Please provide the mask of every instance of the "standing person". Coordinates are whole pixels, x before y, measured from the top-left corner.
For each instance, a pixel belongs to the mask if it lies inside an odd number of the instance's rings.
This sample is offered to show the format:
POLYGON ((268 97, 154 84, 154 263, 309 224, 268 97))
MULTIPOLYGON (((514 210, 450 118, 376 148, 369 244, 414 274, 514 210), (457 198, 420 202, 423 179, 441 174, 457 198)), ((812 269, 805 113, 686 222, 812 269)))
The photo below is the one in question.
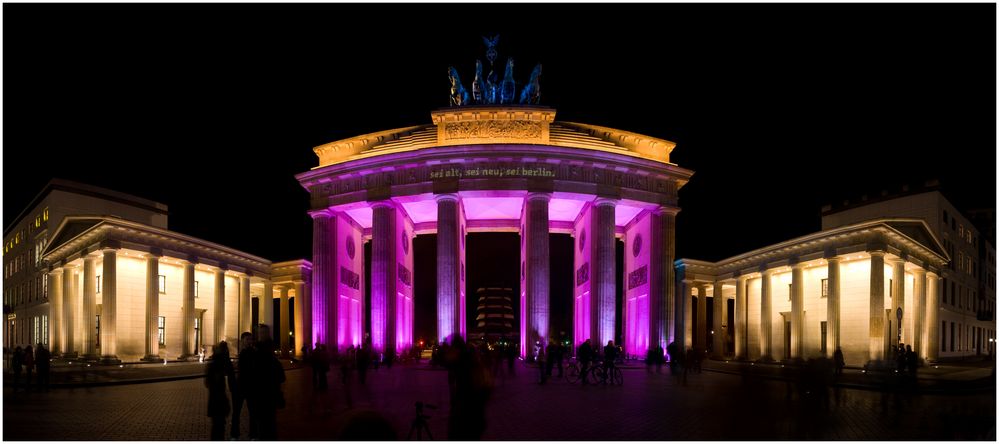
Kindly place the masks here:
POLYGON ((25 391, 29 391, 31 382, 32 374, 35 364, 32 348, 29 344, 25 349, 24 354, 23 362, 25 367, 26 374, 25 385, 25 391))
POLYGON ((555 358, 558 371, 557 378, 563 378, 563 365, 565 356, 567 352, 566 348, 561 341, 556 346, 556 351, 555 358))
POLYGON ((515 369, 514 364, 517 356, 516 349, 513 344, 507 342, 505 346, 505 350, 508 366, 508 370, 510 375, 514 375, 515 369))
POLYGON ((365 384, 367 369, 372 357, 372 352, 370 339, 363 344, 361 348, 356 354, 356 364, 358 372, 359 380, 362 385, 365 384))
POLYGON ((249 332, 243 332, 237 345, 237 365, 241 371, 238 374, 234 371, 228 375, 229 390, 232 396, 232 415, 230 431, 230 438, 236 440, 240 437, 241 414, 242 408, 245 398, 240 383, 243 378, 242 373, 242 357, 246 356, 243 352, 252 346, 252 334, 249 332))
POLYGON ((48 391, 51 354, 44 346, 41 342, 37 344, 36 362, 38 373, 38 389, 41 390, 48 391))
POLYGON ((258 328, 256 349, 253 355, 253 373, 252 386, 246 388, 252 416, 255 412, 258 435, 257 439, 264 440, 277 440, 276 410, 285 407, 285 402, 281 387, 285 380, 284 370, 280 362, 274 355, 275 346, 270 335, 270 328, 262 323, 258 328))
POLYGON ((582 381, 582 385, 588 385, 587 375, 593 355, 592 347, 590 343, 590 339, 586 339, 578 349, 577 354, 577 358, 580 363, 580 377, 582 381))
POLYGON ((313 347, 314 353, 310 357, 309 363, 312 368, 312 372, 313 388, 317 390, 319 385, 319 371, 317 363, 318 351, 320 350, 321 344, 317 341, 313 347))
POLYGON ((13 390, 17 391, 20 377, 23 367, 24 352, 20 346, 16 346, 12 358, 11 363, 13 371, 13 390))
POLYGON ((545 357, 546 352, 544 339, 540 337, 536 344, 536 360, 538 367, 540 371, 540 384, 544 384, 547 380, 547 376, 546 371, 548 370, 546 367, 546 355, 545 357))
POLYGON ((230 412, 230 401, 226 395, 226 381, 232 377, 233 371, 226 342, 222 341, 214 347, 214 352, 206 369, 204 384, 209 391, 207 414, 211 418, 211 440, 216 441, 224 440, 226 420, 230 412))
POLYGON ((318 389, 321 391, 326 391, 328 387, 328 382, 327 375, 330 369, 330 355, 325 344, 322 344, 317 352, 318 354, 316 361, 319 369, 318 382, 318 389))
POLYGON ((613 340, 609 340, 607 344, 604 348, 604 358, 603 365, 606 378, 604 382, 608 380, 612 380, 613 374, 613 370, 615 367, 615 361, 618 354, 618 349, 614 345, 613 340))
POLYGON ((834 353, 834 357, 835 373, 837 377, 841 376, 844 366, 845 368, 845 363, 843 353, 841 348, 838 346, 834 353))
POLYGON ((233 400, 234 409, 231 433, 231 437, 236 438, 240 437, 240 418, 242 406, 245 400, 249 416, 249 437, 252 441, 258 438, 258 427, 256 423, 257 416, 249 399, 252 384, 255 377, 253 374, 254 368, 255 343, 253 334, 249 332, 243 332, 240 337, 240 349, 237 360, 238 374, 237 383, 238 389, 238 400, 235 394, 233 400))

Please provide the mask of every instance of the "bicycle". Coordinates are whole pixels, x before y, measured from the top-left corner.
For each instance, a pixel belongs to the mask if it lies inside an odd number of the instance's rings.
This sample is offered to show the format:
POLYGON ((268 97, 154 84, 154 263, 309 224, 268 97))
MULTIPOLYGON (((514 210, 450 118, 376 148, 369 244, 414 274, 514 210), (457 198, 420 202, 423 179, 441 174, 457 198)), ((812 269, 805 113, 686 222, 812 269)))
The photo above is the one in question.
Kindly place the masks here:
POLYGON ((623 385, 623 375, 620 369, 616 366, 610 369, 610 375, 608 376, 607 372, 602 362, 595 362, 592 368, 588 372, 588 377, 591 378, 593 383, 607 383, 609 378, 611 385, 623 385))

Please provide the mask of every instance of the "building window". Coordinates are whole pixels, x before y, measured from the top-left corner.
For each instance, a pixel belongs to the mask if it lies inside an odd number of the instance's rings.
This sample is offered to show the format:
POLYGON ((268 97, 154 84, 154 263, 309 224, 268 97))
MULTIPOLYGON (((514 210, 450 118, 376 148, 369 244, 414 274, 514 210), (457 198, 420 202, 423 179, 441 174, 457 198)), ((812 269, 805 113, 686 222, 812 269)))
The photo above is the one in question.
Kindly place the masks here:
POLYGON ((100 339, 101 337, 100 332, 101 326, 100 319, 101 321, 101 317, 99 314, 95 316, 95 328, 96 340, 95 342, 98 348, 100 347, 100 339))
POLYGON ((160 346, 165 346, 165 317, 161 316, 158 319, 158 341, 160 346))
POLYGON ((941 351, 944 352, 946 351, 946 332, 947 322, 943 320, 942 324, 940 337, 941 341, 941 351))
POLYGON ((33 317, 33 339, 31 344, 36 344, 41 342, 41 322, 40 317, 33 317))
POLYGON ((821 282, 821 297, 824 298, 828 297, 828 279, 822 279, 821 282))
POLYGON ((101 275, 97 275, 96 278, 96 293, 101 293, 101 275))
POLYGON ((955 323, 951 321, 950 326, 950 350, 952 353, 955 349, 954 347, 955 345, 955 323))
POLYGON ((788 301, 792 301, 793 284, 788 284, 788 301))
POLYGON ((199 297, 199 281, 195 280, 194 283, 194 297, 197 298, 199 297))
POLYGON ((893 296, 893 290, 892 292, 893 284, 893 279, 890 278, 888 281, 888 294, 889 298, 892 298, 893 296))
POLYGON ((49 337, 48 330, 49 332, 48 321, 48 315, 41 315, 41 328, 42 332, 41 341, 43 345, 48 346, 49 342, 49 337))
POLYGON ((159 281, 159 293, 164 294, 166 293, 166 276, 162 275, 158 275, 159 281))
POLYGON ((821 341, 820 345, 822 354, 827 354, 827 321, 821 321, 820 325, 821 341))

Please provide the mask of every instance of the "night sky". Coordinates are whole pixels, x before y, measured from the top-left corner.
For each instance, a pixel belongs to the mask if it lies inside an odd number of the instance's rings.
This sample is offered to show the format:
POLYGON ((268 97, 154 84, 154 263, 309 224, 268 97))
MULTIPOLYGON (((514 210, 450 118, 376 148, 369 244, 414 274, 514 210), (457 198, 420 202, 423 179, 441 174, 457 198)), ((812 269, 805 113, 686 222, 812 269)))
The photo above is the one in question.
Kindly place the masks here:
MULTIPOLYGON (((455 65, 469 88, 476 58, 485 60, 481 35, 501 34, 498 63, 514 56, 518 83, 525 81, 534 64, 543 63, 542 104, 558 109, 557 119, 609 126, 678 142, 671 161, 696 173, 680 193, 676 255, 714 261, 820 229, 820 206, 936 179, 959 208, 996 207, 995 5, 526 5, 4 5, 3 217, 5 229, 51 177, 59 177, 114 189, 170 205, 170 229, 278 261, 311 256, 311 221, 306 212, 309 197, 292 176, 318 164, 312 146, 377 130, 429 123, 429 111, 448 105, 447 66, 455 65)), ((503 236, 471 236, 470 246, 502 256, 503 236)), ((516 285, 516 269, 508 276, 482 272, 481 285, 516 285)), ((417 240, 417 261, 432 242, 417 240)), ((428 291, 418 276, 418 298, 428 291)))

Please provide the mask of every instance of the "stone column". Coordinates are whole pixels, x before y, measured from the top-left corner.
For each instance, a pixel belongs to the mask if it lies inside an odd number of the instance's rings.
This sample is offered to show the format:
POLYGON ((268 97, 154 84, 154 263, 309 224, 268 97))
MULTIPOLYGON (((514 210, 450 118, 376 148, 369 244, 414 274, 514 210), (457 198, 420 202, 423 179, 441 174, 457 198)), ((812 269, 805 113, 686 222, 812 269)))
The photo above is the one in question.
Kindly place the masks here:
POLYGON ((50 321, 50 329, 51 333, 50 338, 51 354, 54 356, 59 356, 63 353, 65 344, 63 322, 63 305, 62 286, 61 279, 63 275, 63 268, 54 268, 49 273, 48 289, 50 321))
POLYGON ((748 358, 747 350, 748 346, 747 310, 746 279, 744 276, 737 276, 736 283, 736 298, 734 322, 734 334, 735 356, 737 360, 744 360, 748 358))
POLYGON ((803 296, 803 271, 804 265, 799 262, 792 264, 791 303, 792 308, 791 317, 791 353, 790 355, 792 359, 804 359, 804 344, 805 340, 803 296))
POLYGON ((673 328, 674 298, 676 287, 674 261, 674 239, 675 217, 677 210, 661 206, 650 215, 651 233, 650 252, 649 337, 650 347, 658 345, 664 349, 674 338, 673 328))
POLYGON ((435 196, 437 205, 437 339, 441 342, 446 341, 450 342, 453 334, 460 334, 461 330, 460 272, 459 243, 460 232, 458 195, 453 194, 443 194, 435 196))
POLYGON ((83 358, 87 360, 97 360, 99 357, 97 353, 96 322, 96 256, 89 255, 84 258, 84 284, 82 306, 82 316, 81 323, 83 328, 82 333, 82 346, 83 358))
POLYGON ((225 269, 216 269, 214 273, 214 299, 213 314, 214 324, 213 326, 214 342, 211 346, 216 346, 221 341, 226 340, 225 331, 225 269))
POLYGON ((143 360, 152 361, 159 361, 158 321, 159 311, 159 269, 158 265, 159 259, 159 255, 149 254, 146 257, 146 289, 145 293, 146 305, 145 322, 146 320, 145 339, 145 355, 143 360))
POLYGON ((396 348, 396 276, 397 270, 396 255, 398 239, 396 235, 396 209, 390 201, 373 202, 371 277, 371 331, 373 348, 378 352, 387 352, 396 348))
POLYGON ((763 269, 761 272, 761 304, 760 327, 760 336, 761 360, 768 361, 773 359, 772 344, 772 291, 771 280, 773 271, 768 269, 763 269))
POLYGON ((885 336, 884 281, 884 251, 870 251, 870 294, 869 325, 869 360, 884 360, 885 344, 885 336))
MULTIPOLYGON (((525 236, 526 285, 528 306, 527 313, 527 332, 530 343, 542 338, 546 341, 550 338, 549 329, 549 283, 550 273, 549 250, 549 202, 551 198, 551 193, 530 192, 526 199, 526 207, 524 211, 526 233, 521 234, 525 236)), ((591 293, 591 300, 595 297, 591 293)))
POLYGON ((249 275, 243 274, 239 276, 239 297, 238 310, 239 316, 237 337, 233 339, 239 342, 239 338, 243 332, 252 332, 252 315, 250 283, 249 275))
POLYGON ((303 357, 302 346, 309 344, 309 336, 305 331, 306 320, 304 316, 306 295, 305 294, 305 283, 302 281, 297 281, 293 283, 295 287, 294 320, 295 318, 294 333, 295 342, 294 346, 293 355, 299 358, 303 357))
MULTIPOLYGON (((182 261, 183 267, 182 307, 183 325, 183 348, 180 359, 191 359, 197 355, 195 340, 195 319, 196 315, 194 291, 195 281, 195 267, 194 263, 187 261, 182 261)), ((201 325, 202 332, 206 329, 201 325)))
POLYGON ((911 309, 911 316, 913 316, 913 325, 912 350, 921 357, 926 357, 922 346, 925 340, 925 318, 926 296, 926 270, 922 268, 918 268, 913 271, 914 278, 913 297, 913 306, 911 309))
POLYGON ((279 292, 280 304, 279 324, 280 330, 279 334, 280 338, 279 344, 280 344, 281 355, 288 358, 290 349, 289 341, 290 323, 291 318, 290 314, 289 297, 289 285, 281 285, 279 292))
MULTIPOLYGON (((911 313, 907 313, 904 304, 904 292, 905 286, 904 275, 904 268, 905 262, 902 260, 891 260, 892 270, 892 284, 891 289, 892 305, 892 309, 890 317, 892 322, 892 331, 889 332, 891 340, 890 343, 893 347, 897 348, 899 341, 899 332, 904 333, 903 323, 905 318, 909 317, 911 313), (899 322, 896 314, 898 309, 903 310, 903 322, 899 322)), ((907 337, 903 342, 908 341, 907 337)))
POLYGON ((923 355, 928 362, 936 362, 940 348, 939 315, 939 307, 941 296, 940 276, 931 271, 926 273, 928 288, 925 311, 927 330, 927 339, 924 343, 924 350, 923 355))
MULTIPOLYGON (((616 200, 603 198, 597 198, 592 211, 592 240, 591 244, 593 253, 591 258, 593 264, 591 278, 591 337, 598 339, 598 346, 602 347, 615 338, 616 305, 615 301, 616 295, 615 222, 616 200)), ((547 230, 545 234, 547 240, 547 230)))
POLYGON ((264 280, 264 291, 259 301, 260 305, 258 316, 259 323, 267 326, 270 332, 270 339, 274 340, 276 332, 274 331, 273 294, 273 282, 269 280, 264 280))
POLYGON ((329 353, 338 349, 337 334, 336 268, 336 245, 335 234, 336 218, 327 210, 309 212, 313 219, 313 241, 312 248, 313 270, 309 305, 312 323, 308 326, 313 330, 308 339, 310 346, 317 342, 327 346, 329 353))
POLYGON ((690 329, 692 323, 690 318, 691 300, 693 296, 693 283, 685 278, 681 283, 682 289, 679 299, 676 303, 677 311, 676 315, 675 330, 681 340, 677 342, 683 345, 683 349, 691 348, 693 340, 690 329))
MULTIPOLYGON (((63 269, 62 287, 63 303, 62 302, 63 313, 62 317, 64 329, 63 357, 69 359, 74 359, 78 357, 74 342, 75 322, 74 309, 76 306, 76 300, 74 288, 74 275, 73 268, 67 265, 63 269)), ((107 319, 102 314, 102 345, 104 339, 103 335, 105 320, 107 319)), ((106 303, 102 306, 106 307, 106 303)))
POLYGON ((116 249, 104 249, 103 254, 102 295, 101 334, 101 349, 102 361, 106 363, 115 363, 120 362, 117 357, 117 310, 116 249))
POLYGON ((831 356, 840 346, 840 257, 827 257, 827 264, 827 355, 831 356))
POLYGON ((707 350, 707 333, 709 329, 707 325, 707 284, 702 284, 698 286, 697 312, 696 331, 696 342, 699 350, 707 350))
POLYGON ((724 311, 724 307, 725 299, 723 295, 723 286, 722 281, 715 281, 713 291, 713 302, 712 306, 713 314, 713 320, 711 328, 713 332, 712 339, 712 347, 713 351, 712 355, 715 359, 719 359, 723 358, 725 354, 724 345, 724 340, 725 336, 723 327, 724 311))

